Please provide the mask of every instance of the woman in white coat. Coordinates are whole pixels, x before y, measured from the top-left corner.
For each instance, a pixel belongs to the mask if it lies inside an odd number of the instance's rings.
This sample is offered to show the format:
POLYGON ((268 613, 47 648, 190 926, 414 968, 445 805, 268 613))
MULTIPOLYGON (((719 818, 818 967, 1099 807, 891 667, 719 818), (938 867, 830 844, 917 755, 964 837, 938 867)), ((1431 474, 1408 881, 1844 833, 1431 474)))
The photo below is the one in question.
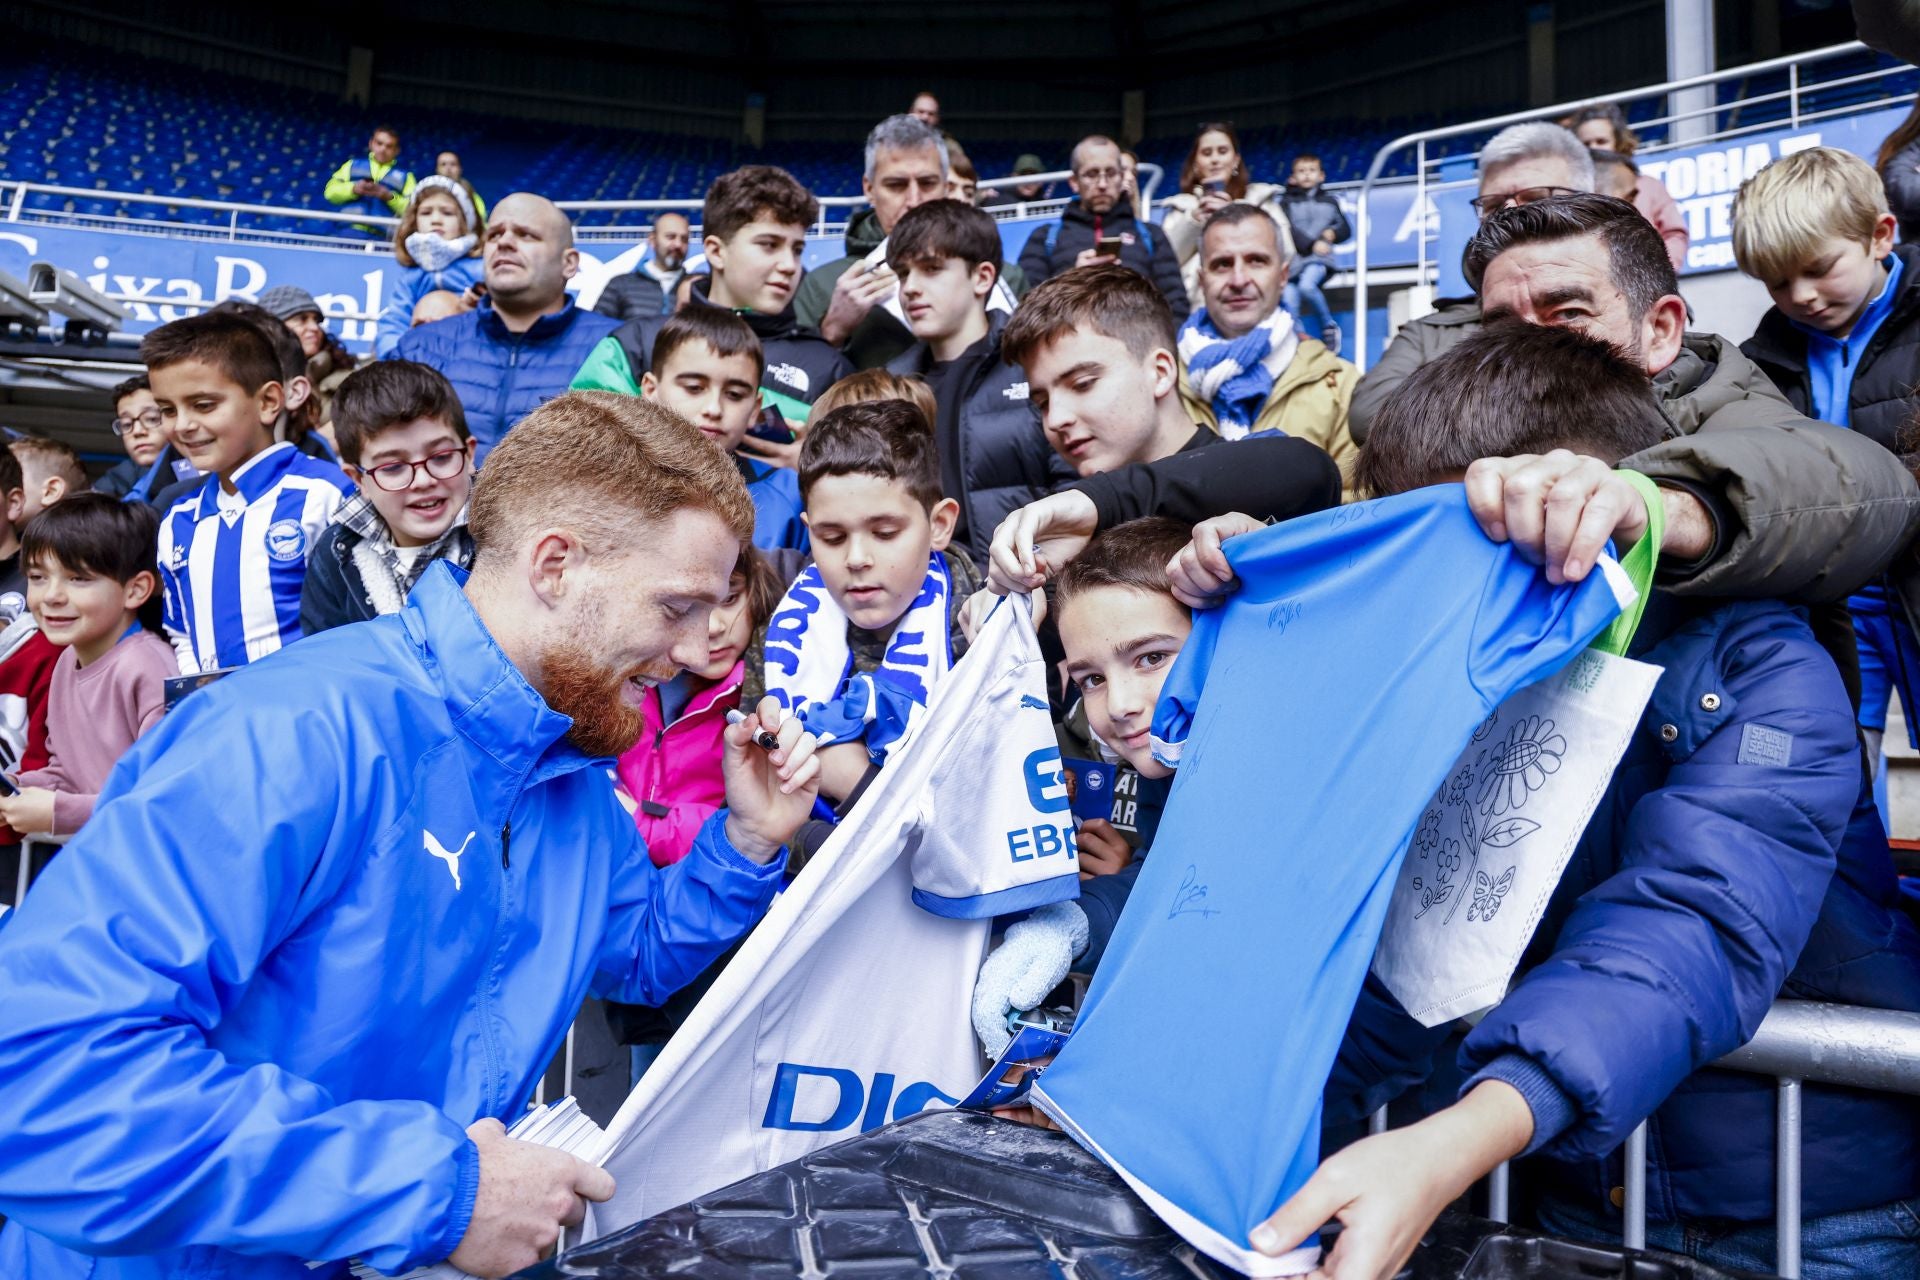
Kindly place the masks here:
POLYGON ((1200 126, 1181 171, 1179 192, 1167 198, 1162 228, 1180 258, 1183 280, 1194 308, 1203 305, 1199 282, 1201 233, 1207 221, 1228 203, 1241 202, 1264 208, 1284 230, 1288 224, 1281 202, 1282 186, 1250 180, 1233 125, 1217 121, 1200 126))

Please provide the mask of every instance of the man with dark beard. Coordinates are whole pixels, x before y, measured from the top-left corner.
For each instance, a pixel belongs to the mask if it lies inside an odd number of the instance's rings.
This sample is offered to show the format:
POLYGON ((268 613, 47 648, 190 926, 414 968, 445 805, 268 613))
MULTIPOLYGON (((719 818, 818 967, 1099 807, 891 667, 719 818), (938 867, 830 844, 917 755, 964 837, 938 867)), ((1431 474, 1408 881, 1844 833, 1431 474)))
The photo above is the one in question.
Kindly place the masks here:
POLYGON ((685 274, 685 266, 690 245, 690 222, 686 215, 668 210, 655 219, 646 253, 634 269, 607 282, 593 308, 596 313, 624 321, 643 316, 655 317, 672 314, 674 307, 674 294, 685 274))
POLYGON ((190 697, 127 756, 86 825, 0 931, 0 1150, 0 1276, 146 1280, 208 1274, 338 1280, 355 1256, 389 1274, 445 1258, 474 1276, 501 1277, 534 1262, 613 1182, 577 1158, 507 1138, 586 994, 655 1005, 708 966, 771 902, 789 840, 818 791, 814 740, 769 699, 724 736, 727 801, 679 864, 653 868, 604 771, 640 734, 642 693, 699 654, 755 512, 736 468, 693 427, 640 398, 583 392, 550 401, 519 424, 491 457, 471 499, 472 577, 435 563, 402 613, 317 635, 190 697))

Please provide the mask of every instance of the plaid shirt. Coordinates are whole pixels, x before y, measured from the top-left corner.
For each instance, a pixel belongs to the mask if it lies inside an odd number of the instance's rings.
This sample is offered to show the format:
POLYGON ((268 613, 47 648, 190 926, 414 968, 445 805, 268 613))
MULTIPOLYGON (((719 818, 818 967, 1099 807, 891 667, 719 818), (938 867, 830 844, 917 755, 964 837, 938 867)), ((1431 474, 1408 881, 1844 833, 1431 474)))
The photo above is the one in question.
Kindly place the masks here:
POLYGON ((446 558, 463 569, 471 565, 473 551, 472 538, 467 529, 467 509, 463 507, 450 527, 435 541, 421 549, 409 565, 400 555, 389 528, 365 494, 356 493, 340 507, 333 521, 355 535, 376 554, 398 589, 403 602, 420 576, 434 560, 446 558))

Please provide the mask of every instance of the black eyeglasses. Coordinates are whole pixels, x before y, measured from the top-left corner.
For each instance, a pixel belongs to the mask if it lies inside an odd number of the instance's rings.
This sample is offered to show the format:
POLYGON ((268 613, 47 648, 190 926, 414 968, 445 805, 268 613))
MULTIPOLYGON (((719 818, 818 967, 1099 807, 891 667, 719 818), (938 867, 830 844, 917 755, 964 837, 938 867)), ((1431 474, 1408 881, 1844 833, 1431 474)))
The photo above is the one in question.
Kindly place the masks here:
POLYGON ((146 411, 130 419, 124 418, 114 418, 111 423, 111 429, 116 436, 122 436, 133 430, 136 425, 144 427, 152 432, 161 429, 163 421, 161 413, 156 409, 146 411))
POLYGON ((402 491, 411 487, 419 469, 423 469, 434 479, 451 479, 463 472, 467 465, 467 450, 463 447, 437 452, 421 460, 388 462, 363 472, 380 488, 389 491, 402 491))
POLYGON ((1549 185, 1526 187, 1507 192, 1487 195, 1476 198, 1470 202, 1482 219, 1504 208, 1522 205, 1557 196, 1580 194, 1578 190, 1570 187, 1549 185))

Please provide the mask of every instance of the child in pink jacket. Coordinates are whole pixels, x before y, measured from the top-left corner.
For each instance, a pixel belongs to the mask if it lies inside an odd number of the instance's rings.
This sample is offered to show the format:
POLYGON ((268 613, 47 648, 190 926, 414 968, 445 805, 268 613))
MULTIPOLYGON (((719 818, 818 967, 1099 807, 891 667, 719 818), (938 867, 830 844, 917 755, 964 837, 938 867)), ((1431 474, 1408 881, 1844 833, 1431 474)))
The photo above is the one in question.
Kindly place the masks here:
POLYGON ((164 681, 179 673, 172 649, 161 635, 156 563, 157 517, 145 503, 125 503, 103 494, 85 493, 68 496, 31 519, 22 531, 20 560, 26 571, 28 604, 43 636, 62 650, 53 668, 47 714, 48 764, 17 776, 17 793, 0 799, 0 820, 19 832, 72 836, 91 815, 97 797, 119 757, 159 720, 164 708, 164 681))
POLYGON ((685 857, 704 821, 725 804, 721 739, 727 711, 738 707, 744 675, 743 657, 757 627, 766 621, 785 589, 773 568, 753 546, 745 546, 731 577, 728 599, 710 614, 707 662, 648 692, 643 707, 645 729, 639 742, 618 759, 616 769, 621 800, 633 815, 654 864, 664 867, 685 857))

